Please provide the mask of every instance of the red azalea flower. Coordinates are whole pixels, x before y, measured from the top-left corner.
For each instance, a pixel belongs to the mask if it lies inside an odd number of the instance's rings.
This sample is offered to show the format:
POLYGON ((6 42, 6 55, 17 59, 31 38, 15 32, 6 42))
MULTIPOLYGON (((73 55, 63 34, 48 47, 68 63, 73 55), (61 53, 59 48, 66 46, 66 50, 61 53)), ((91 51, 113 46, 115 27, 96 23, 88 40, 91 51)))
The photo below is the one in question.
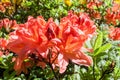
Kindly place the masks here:
POLYGON ((6 10, 4 6, 3 5, 2 6, 0 2, 0 12, 3 12, 3 14, 6 10))
POLYGON ((113 3, 113 5, 111 9, 113 12, 118 12, 116 11, 120 10, 120 5, 115 3, 113 3))
POLYGON ((105 18, 108 24, 111 23, 115 25, 116 25, 116 14, 112 13, 114 12, 107 11, 107 13, 104 18, 105 18))
POLYGON ((79 65, 83 65, 88 66, 92 64, 92 60, 91 57, 88 56, 80 50, 82 49, 84 43, 88 38, 92 36, 95 31, 95 26, 93 25, 93 21, 91 21, 87 15, 82 13, 81 12, 79 16, 78 16, 74 14, 71 11, 68 16, 61 19, 60 23, 59 32, 59 36, 58 36, 61 41, 56 45, 59 51, 57 52, 59 52, 58 57, 58 65, 60 69, 60 73, 62 73, 66 70, 68 63, 69 65, 69 60, 79 65))
POLYGON ((0 57, 4 54, 2 53, 4 52, 0 51, 0 57))
POLYGON ((58 27, 55 22, 54 22, 52 18, 50 18, 47 23, 46 25, 46 29, 47 31, 45 33, 48 39, 49 40, 50 40, 57 37, 59 31, 58 27))
POLYGON ((114 40, 120 40, 120 28, 112 28, 111 30, 110 28, 110 32, 109 37, 114 40))
POLYGON ((90 1, 87 5, 87 8, 89 8, 89 15, 91 18, 100 19, 101 17, 100 12, 95 9, 99 7, 102 5, 102 4, 103 3, 97 0, 94 1, 90 1))
POLYGON ((120 20, 120 8, 119 10, 120 6, 120 5, 119 5, 115 3, 114 2, 112 8, 108 8, 107 11, 107 13, 104 18, 105 18, 108 24, 111 23, 114 25, 116 25, 116 21, 119 20, 120 20))
POLYGON ((12 4, 9 2, 0 2, 0 12, 6 13, 5 12, 7 7, 8 7, 12 4))
POLYGON ((0 38, 0 48, 5 50, 7 47, 8 41, 2 38, 0 38))
POLYGON ((50 63, 53 67, 58 66, 60 69, 60 73, 63 73, 66 69, 67 65, 69 64, 69 60, 76 64, 88 66, 92 64, 92 60, 91 57, 88 56, 82 52, 82 48, 85 41, 93 35, 95 31, 95 27, 93 21, 91 21, 87 14, 80 13, 80 14, 78 17, 77 15, 70 12, 68 16, 61 19, 60 26, 58 27, 52 19, 51 17, 47 22, 40 16, 35 19, 33 17, 29 17, 27 22, 24 24, 20 24, 18 29, 10 34, 10 37, 8 45, 8 49, 12 51, 17 54, 17 55, 14 68, 15 68, 15 70, 20 72, 23 71, 25 71, 26 67, 24 70, 22 69, 23 65, 25 68, 24 60, 29 59, 34 61, 37 62, 37 66, 45 67, 46 63, 50 63))
POLYGON ((98 1, 94 1, 96 2, 92 1, 87 4, 87 8, 92 9, 94 9, 94 7, 98 7, 102 5, 102 2, 98 1))
POLYGON ((101 19, 101 15, 100 12, 96 11, 93 11, 91 15, 91 12, 90 15, 89 13, 90 17, 97 19, 101 19))
MULTIPOLYGON (((17 30, 11 33, 10 36, 8 47, 8 49, 17 54, 18 56, 16 58, 15 63, 15 67, 14 65, 15 70, 21 72, 21 71, 25 71, 26 70, 22 70, 22 66, 25 66, 24 61, 25 59, 29 59, 35 61, 37 65, 38 66, 42 66, 40 67, 44 68, 46 64, 49 60, 48 59, 48 53, 49 55, 48 50, 50 46, 50 49, 53 45, 53 43, 51 43, 51 40, 56 37, 57 30, 58 26, 53 22, 52 18, 49 19, 47 23, 46 22, 41 16, 38 16, 37 19, 33 18, 34 17, 29 17, 27 22, 23 24, 20 24, 17 30)), ((54 57, 50 60, 53 61, 54 57)))
POLYGON ((3 38, 0 38, 0 56, 9 54, 9 50, 8 52, 7 47, 8 41, 3 38))
POLYGON ((40 55, 44 57, 45 57, 44 54, 41 54, 46 51, 47 47, 46 48, 47 38, 44 33, 44 31, 43 33, 46 23, 42 17, 37 17, 37 19, 32 18, 34 17, 29 17, 27 22, 25 24, 21 24, 19 25, 19 29, 18 29, 10 34, 10 37, 9 42, 7 46, 9 50, 17 54, 19 56, 15 57, 17 58, 15 62, 15 67, 14 67, 16 71, 22 71, 22 66, 24 66, 23 64, 25 59, 29 57, 29 53, 30 54, 37 50, 38 52, 35 53, 37 54, 41 53, 40 55))
POLYGON ((18 26, 15 20, 9 20, 8 18, 4 18, 6 19, 0 20, 0 25, 1 29, 3 26, 6 30, 7 31, 9 32, 10 30, 14 29, 14 30, 18 28, 18 26))

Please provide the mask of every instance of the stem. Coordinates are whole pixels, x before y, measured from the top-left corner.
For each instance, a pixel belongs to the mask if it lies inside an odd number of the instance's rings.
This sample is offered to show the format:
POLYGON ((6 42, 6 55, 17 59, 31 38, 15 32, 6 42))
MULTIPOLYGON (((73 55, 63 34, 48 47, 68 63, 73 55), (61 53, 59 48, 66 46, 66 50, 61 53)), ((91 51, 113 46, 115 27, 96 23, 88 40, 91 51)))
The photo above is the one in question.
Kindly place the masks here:
POLYGON ((93 63, 93 76, 94 80, 96 80, 95 77, 95 67, 96 61, 94 60, 97 60, 93 58, 94 62, 93 63))
POLYGON ((104 78, 105 74, 108 74, 113 72, 115 66, 115 62, 113 60, 112 62, 108 67, 102 74, 102 75, 99 80, 102 80, 104 78))
MULTIPOLYGON (((44 63, 48 64, 52 71, 54 75, 55 79, 53 80, 59 80, 59 76, 58 78, 53 68, 51 62, 51 58, 50 60, 51 56, 51 52, 52 53, 51 49, 49 49, 48 56, 49 62, 45 61, 43 57, 40 55, 38 55, 42 58, 43 62, 46 62, 44 63)), ((36 52, 38 52, 37 49, 36 52)))
POLYGON ((102 80, 104 77, 107 71, 108 70, 105 70, 99 80, 102 80))
POLYGON ((53 50, 49 49, 48 56, 49 61, 48 64, 50 67, 54 75, 55 79, 55 80, 59 80, 59 79, 56 74, 52 66, 51 62, 51 58, 52 54, 51 56, 52 51, 53 50))
POLYGON ((51 64, 52 63, 48 63, 54 75, 55 79, 55 80, 59 80, 59 79, 56 74, 51 64))

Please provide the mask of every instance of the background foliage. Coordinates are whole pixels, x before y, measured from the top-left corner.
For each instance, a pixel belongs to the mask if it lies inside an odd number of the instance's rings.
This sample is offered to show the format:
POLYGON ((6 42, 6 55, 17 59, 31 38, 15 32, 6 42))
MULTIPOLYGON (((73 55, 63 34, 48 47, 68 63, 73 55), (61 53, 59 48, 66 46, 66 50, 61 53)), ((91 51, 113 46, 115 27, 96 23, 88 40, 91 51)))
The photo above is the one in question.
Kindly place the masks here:
MULTIPOLYGON (((86 53, 88 54, 92 57, 93 61, 93 65, 89 67, 75 65, 75 64, 70 63, 67 70, 65 73, 61 74, 57 72, 56 73, 60 79, 61 80, 119 80, 120 78, 120 46, 118 46, 118 45, 120 41, 119 40, 115 40, 115 41, 109 38, 109 29, 112 27, 110 26, 119 27, 119 20, 115 19, 115 24, 112 20, 108 22, 107 18, 104 17, 107 15, 108 15, 107 9, 112 9, 113 5, 113 1, 111 0, 101 0, 102 4, 98 4, 96 1, 98 0, 93 0, 95 4, 97 4, 91 9, 92 8, 88 7, 88 3, 91 1, 92 3, 92 0, 89 0, 88 2, 85 0, 38 0, 1 0, 0 5, 0 10, 1 8, 0 15, 0 19, 8 18, 12 20, 16 20, 19 23, 25 23, 29 15, 36 17, 40 15, 42 15, 45 19, 46 20, 51 17, 54 18, 55 22, 58 23, 59 23, 59 21, 62 17, 66 16, 69 10, 72 10, 77 13, 78 12, 84 12, 88 13, 91 18, 95 23, 95 24, 97 27, 97 35, 91 40, 89 40, 87 41, 85 46, 94 50, 92 53, 86 53), (4 8, 2 11, 1 7, 1 5, 3 9, 4 8), (7 5, 2 5, 5 4, 7 5)), ((12 52, 11 54, 0 57, 0 79, 3 80, 50 80, 55 80, 54 74, 53 73, 49 66, 48 66, 44 69, 35 66, 30 69, 28 73, 29 74, 22 73, 18 75, 16 73, 13 69, 13 64, 15 63, 11 63, 12 59, 15 56, 12 52)), ((3 27, 0 31, 0 37, 7 38, 9 32, 7 32, 3 27)), ((116 1, 116 2, 119 6, 120 1, 118 0, 118 3, 117 0, 116 1)), ((113 18, 112 16, 109 18, 113 18)), ((112 10, 111 14, 113 12, 112 10)), ((5 53, 8 51, 4 52, 5 53)))

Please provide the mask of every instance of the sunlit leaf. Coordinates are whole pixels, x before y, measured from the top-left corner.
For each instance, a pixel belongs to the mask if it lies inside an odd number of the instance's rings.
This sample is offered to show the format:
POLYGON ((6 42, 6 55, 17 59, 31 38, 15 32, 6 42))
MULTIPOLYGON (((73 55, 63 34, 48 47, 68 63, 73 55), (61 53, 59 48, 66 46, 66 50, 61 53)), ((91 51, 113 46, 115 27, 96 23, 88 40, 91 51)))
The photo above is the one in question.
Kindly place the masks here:
POLYGON ((100 47, 101 47, 103 40, 103 33, 101 32, 100 31, 95 42, 94 46, 94 50, 95 50, 100 47))
POLYGON ((103 52, 111 48, 113 46, 109 43, 108 43, 104 45, 98 49, 98 51, 93 55, 96 56, 102 52, 103 52))

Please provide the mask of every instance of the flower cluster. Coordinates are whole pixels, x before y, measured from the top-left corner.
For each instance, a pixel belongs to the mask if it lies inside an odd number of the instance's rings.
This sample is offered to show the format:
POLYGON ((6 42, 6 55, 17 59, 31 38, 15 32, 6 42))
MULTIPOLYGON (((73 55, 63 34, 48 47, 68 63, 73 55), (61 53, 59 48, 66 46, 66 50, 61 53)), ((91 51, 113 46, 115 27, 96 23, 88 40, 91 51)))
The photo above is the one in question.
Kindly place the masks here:
POLYGON ((113 8, 108 8, 107 11, 107 15, 106 13, 105 18, 107 22, 108 23, 112 23, 114 25, 118 24, 116 22, 116 20, 120 20, 120 8, 119 10, 120 6, 120 5, 119 5, 115 3, 114 3, 112 7, 113 8))
MULTIPOLYGON (((12 32, 10 32, 8 41, 7 45, 7 49, 15 54, 17 54, 16 55, 13 60, 15 62, 14 69, 19 73, 23 71, 23 72, 27 72, 27 68, 29 68, 33 66, 34 65, 41 66, 39 67, 45 68, 47 64, 48 65, 52 66, 53 69, 57 68, 61 69, 58 71, 61 73, 65 72, 66 69, 70 61, 71 62, 72 62, 79 65, 90 66, 92 63, 92 58, 86 54, 84 52, 84 44, 87 39, 92 37, 94 35, 96 28, 93 21, 89 18, 87 14, 84 13, 74 14, 71 10, 68 14, 68 16, 62 18, 60 21, 59 25, 58 25, 54 22, 52 18, 51 18, 47 21, 46 22, 42 16, 38 16, 37 18, 33 18, 32 16, 29 17, 26 23, 22 24, 18 24, 15 22, 14 26, 15 30, 12 32)), ((13 27, 8 25, 10 24, 7 24, 8 27, 13 27)), ((11 25, 11 21, 9 21, 10 23, 11 25)), ((4 21, 3 21, 4 23, 6 22, 4 21)))
POLYGON ((95 0, 93 1, 88 2, 87 6, 89 13, 90 11, 89 16, 96 19, 101 19, 101 15, 99 11, 97 9, 101 7, 103 3, 102 1, 95 0))
POLYGON ((104 22, 105 20, 105 23, 115 25, 113 26, 117 25, 120 20, 120 8, 119 10, 120 6, 118 3, 119 2, 113 1, 110 2, 112 3, 108 3, 113 5, 110 7, 107 6, 105 2, 104 4, 104 1, 94 0, 96 1, 92 1, 88 2, 87 7, 89 14, 90 17, 94 19, 100 19, 98 20, 103 19, 104 22), (105 7, 106 5, 106 8, 104 8, 103 9, 103 12, 101 12, 100 9, 102 9, 102 7, 105 7), (103 13, 104 12, 105 10, 105 13, 103 13))

